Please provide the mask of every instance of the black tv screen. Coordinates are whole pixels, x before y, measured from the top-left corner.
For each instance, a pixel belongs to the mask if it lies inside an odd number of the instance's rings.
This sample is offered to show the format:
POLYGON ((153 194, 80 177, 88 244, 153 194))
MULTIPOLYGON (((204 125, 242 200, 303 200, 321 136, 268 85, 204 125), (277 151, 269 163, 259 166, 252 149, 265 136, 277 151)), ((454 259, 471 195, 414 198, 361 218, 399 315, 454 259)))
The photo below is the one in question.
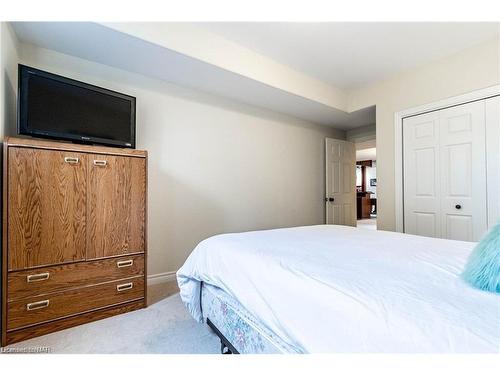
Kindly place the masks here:
POLYGON ((18 130, 19 134, 75 141, 86 143, 135 148, 135 98, 131 96, 60 76, 23 65, 19 65, 19 79, 18 130))

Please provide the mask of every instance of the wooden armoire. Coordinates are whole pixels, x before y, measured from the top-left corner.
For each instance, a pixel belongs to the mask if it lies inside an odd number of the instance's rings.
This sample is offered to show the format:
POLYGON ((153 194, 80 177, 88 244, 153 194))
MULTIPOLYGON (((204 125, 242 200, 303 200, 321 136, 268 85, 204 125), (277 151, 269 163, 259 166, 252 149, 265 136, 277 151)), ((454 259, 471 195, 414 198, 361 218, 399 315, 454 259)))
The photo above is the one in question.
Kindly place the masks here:
POLYGON ((31 139, 8 138, 4 141, 3 162, 2 294, 1 346, 146 306, 146 257, 147 151, 84 145, 31 139))

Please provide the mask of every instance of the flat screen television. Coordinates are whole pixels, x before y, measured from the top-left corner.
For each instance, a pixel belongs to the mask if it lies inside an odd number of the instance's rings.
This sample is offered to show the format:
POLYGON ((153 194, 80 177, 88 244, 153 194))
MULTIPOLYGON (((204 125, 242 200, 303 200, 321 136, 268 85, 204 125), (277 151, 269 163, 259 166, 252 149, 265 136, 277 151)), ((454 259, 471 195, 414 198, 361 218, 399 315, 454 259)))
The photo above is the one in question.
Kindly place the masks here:
POLYGON ((81 143, 106 145, 120 147, 135 148, 135 118, 136 98, 131 96, 64 77, 23 65, 19 65, 18 118, 18 133, 31 136, 73 141, 81 143))

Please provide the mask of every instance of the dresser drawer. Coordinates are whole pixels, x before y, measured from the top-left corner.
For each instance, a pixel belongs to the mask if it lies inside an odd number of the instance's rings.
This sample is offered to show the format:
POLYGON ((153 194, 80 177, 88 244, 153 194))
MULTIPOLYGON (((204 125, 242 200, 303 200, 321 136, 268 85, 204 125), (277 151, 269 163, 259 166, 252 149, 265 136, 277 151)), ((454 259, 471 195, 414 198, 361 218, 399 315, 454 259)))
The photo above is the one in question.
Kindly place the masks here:
POLYGON ((93 286, 80 288, 39 297, 35 297, 9 302, 7 306, 7 329, 11 330, 64 317, 70 316, 101 308, 144 298, 144 276, 138 276, 133 278, 111 282, 93 286))
POLYGON ((8 301, 13 301, 29 297, 37 296, 104 282, 109 281, 142 275, 144 274, 144 255, 137 255, 114 258, 47 267, 29 270, 10 272, 8 275, 8 301))

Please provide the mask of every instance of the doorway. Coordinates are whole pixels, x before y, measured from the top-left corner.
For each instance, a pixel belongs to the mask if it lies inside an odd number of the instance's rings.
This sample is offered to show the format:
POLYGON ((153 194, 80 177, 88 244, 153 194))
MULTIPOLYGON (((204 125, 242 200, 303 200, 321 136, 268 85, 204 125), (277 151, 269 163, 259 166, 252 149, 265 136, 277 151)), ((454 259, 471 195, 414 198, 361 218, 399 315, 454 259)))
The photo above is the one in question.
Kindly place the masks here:
POLYGON ((365 148, 362 144, 358 144, 356 152, 356 191, 357 221, 357 227, 365 229, 369 229, 376 230, 377 226, 377 198, 376 147, 369 147, 365 148))
POLYGON ((326 219, 326 224, 357 226, 368 229, 377 229, 377 209, 376 140, 376 110, 374 106, 367 109, 368 116, 364 117, 363 121, 357 127, 354 120, 350 125, 350 129, 346 131, 345 140, 331 139, 326 139, 326 153, 325 157, 326 169, 325 203, 326 219), (358 218, 360 209, 364 212, 363 217, 358 218), (360 165, 358 170, 357 162, 365 162, 360 165))

